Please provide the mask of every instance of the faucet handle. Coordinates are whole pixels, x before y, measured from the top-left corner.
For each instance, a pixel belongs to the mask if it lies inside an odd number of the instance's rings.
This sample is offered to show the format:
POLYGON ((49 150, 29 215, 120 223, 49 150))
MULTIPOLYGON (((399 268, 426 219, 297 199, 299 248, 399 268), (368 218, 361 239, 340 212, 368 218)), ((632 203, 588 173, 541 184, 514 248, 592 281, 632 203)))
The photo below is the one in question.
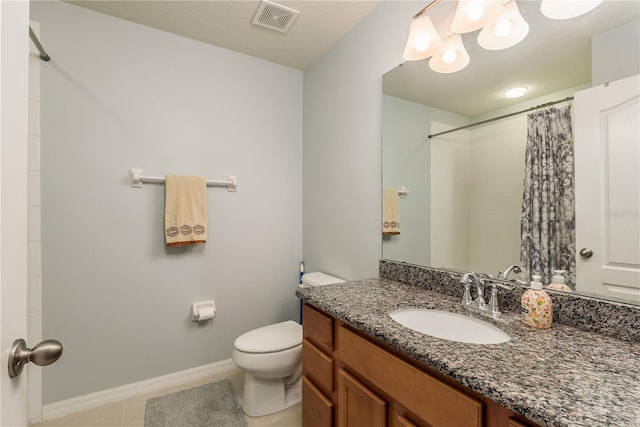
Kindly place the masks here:
POLYGON ((464 287, 464 291, 462 299, 462 304, 467 305, 471 304, 473 300, 471 296, 471 282, 469 273, 466 273, 461 277, 460 282, 464 287))
POLYGON ((499 291, 500 288, 504 288, 508 289, 507 287, 498 283, 491 283, 491 293, 488 305, 489 305, 489 309, 493 315, 498 316, 501 314, 501 307, 499 291))

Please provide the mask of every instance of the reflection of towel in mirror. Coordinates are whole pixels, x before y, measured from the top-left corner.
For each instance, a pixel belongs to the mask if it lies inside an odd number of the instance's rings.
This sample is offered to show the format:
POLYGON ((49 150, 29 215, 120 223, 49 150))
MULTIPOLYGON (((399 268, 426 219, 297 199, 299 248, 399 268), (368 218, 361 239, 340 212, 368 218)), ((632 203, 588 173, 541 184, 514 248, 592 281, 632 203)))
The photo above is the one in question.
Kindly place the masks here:
POLYGON ((177 246, 201 243, 206 243, 207 219, 206 180, 202 177, 167 175, 165 183, 165 237, 167 246, 177 246))
POLYGON ((399 218, 400 220, 399 207, 399 199, 398 190, 391 188, 385 188, 383 191, 383 196, 382 205, 383 209, 382 216, 382 235, 399 235, 400 231, 399 218))

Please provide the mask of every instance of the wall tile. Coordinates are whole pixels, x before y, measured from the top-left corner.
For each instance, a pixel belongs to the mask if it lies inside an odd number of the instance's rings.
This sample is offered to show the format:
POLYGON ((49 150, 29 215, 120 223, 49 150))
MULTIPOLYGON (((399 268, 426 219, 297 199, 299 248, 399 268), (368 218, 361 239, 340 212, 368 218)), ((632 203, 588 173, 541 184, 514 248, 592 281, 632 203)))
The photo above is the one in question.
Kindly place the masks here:
POLYGON ((28 176, 28 206, 40 206, 41 202, 41 194, 40 171, 29 171, 28 176))
POLYGON ((41 222, 40 220, 41 216, 40 214, 41 210, 39 206, 29 206, 28 209, 28 241, 32 242, 35 241, 40 241, 41 237, 41 222))

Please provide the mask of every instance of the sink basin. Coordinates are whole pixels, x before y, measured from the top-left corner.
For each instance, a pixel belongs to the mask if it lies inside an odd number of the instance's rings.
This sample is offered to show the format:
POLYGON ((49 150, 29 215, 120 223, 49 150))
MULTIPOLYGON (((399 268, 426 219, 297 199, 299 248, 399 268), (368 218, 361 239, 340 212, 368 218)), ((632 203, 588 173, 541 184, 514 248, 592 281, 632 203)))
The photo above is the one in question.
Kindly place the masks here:
POLYGON ((397 322, 406 327, 415 331, 438 338, 465 343, 482 344, 497 344, 506 342, 510 340, 510 336, 495 326, 491 324, 475 318, 450 312, 432 309, 402 309, 390 313, 390 317, 397 322))

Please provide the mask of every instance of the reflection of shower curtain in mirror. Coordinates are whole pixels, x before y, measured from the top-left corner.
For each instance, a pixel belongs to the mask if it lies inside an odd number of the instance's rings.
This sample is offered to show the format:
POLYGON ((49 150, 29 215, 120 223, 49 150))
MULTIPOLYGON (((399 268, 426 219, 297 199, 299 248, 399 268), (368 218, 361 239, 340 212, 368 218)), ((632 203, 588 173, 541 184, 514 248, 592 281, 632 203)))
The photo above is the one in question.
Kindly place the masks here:
POLYGON ((571 124, 571 106, 558 109, 552 107, 529 114, 521 221, 521 265, 532 275, 536 274, 541 276, 545 284, 550 282, 554 270, 567 270, 566 283, 575 290, 575 188, 573 134, 571 124))

